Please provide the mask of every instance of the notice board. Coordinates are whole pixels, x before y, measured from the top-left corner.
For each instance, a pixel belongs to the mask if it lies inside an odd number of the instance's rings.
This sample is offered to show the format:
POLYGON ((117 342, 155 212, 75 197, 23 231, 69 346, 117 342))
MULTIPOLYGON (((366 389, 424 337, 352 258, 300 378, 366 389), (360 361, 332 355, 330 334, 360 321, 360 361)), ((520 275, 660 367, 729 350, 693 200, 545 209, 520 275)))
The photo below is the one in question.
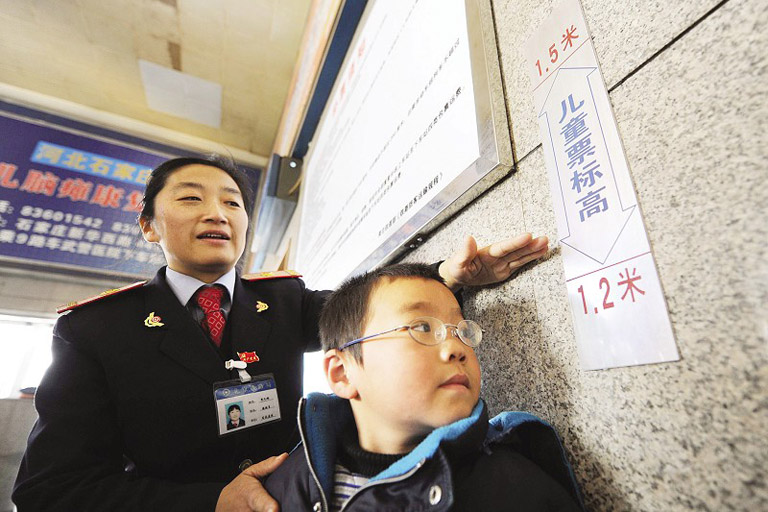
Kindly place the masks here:
POLYGON ((295 265, 313 288, 333 288, 343 279, 394 259, 509 171, 512 164, 511 147, 498 64, 489 0, 413 0, 397 2, 378 1, 369 2, 351 43, 307 155, 301 195, 301 216, 295 265))

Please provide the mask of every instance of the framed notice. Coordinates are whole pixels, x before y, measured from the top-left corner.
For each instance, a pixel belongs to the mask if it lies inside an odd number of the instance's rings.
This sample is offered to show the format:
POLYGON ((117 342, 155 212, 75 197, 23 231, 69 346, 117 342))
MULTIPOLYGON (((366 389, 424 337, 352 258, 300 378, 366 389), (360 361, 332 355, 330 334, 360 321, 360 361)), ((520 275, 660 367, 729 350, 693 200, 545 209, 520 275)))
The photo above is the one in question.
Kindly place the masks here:
POLYGON ((336 80, 305 163, 296 264, 313 288, 335 287, 342 279, 392 260, 509 171, 512 163, 511 147, 501 85, 489 0, 416 0, 389 2, 369 1, 336 80))

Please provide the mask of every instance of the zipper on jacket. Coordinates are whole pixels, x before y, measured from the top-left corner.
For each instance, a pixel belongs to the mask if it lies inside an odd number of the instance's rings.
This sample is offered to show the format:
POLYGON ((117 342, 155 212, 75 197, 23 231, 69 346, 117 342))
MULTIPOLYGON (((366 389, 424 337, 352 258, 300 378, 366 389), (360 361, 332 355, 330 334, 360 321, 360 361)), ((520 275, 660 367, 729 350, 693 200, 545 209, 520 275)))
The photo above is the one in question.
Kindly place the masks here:
POLYGON ((321 499, 322 510, 326 512, 330 510, 327 504, 327 500, 322 487, 316 474, 309 454, 307 441, 305 435, 303 421, 303 406, 307 399, 303 397, 299 400, 298 413, 299 420, 298 424, 303 446, 305 456, 308 463, 309 470, 320 493, 321 499))
POLYGON ((380 485, 398 482, 406 479, 410 477, 424 465, 426 459, 422 459, 409 471, 399 476, 380 480, 373 482, 374 483, 368 482, 356 490, 344 504, 339 511, 343 512, 347 507, 363 490, 380 485))

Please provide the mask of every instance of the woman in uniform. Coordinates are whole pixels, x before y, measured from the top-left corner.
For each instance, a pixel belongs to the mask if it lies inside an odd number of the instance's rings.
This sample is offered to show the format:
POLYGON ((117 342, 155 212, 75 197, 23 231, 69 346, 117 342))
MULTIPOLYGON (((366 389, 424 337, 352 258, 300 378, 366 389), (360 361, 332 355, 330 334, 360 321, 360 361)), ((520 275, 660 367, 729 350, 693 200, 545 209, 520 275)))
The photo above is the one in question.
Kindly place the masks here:
MULTIPOLYGON (((53 361, 36 393, 38 414, 12 495, 20 512, 43 510, 78 511, 93 510, 126 511, 220 511, 277 510, 277 506, 258 481, 276 468, 296 441, 295 409, 302 392, 303 352, 318 350, 317 320, 326 292, 308 290, 296 274, 288 272, 239 275, 235 268, 244 251, 253 202, 250 185, 244 173, 221 158, 176 158, 157 166, 148 182, 139 221, 144 239, 161 246, 168 264, 151 281, 137 283, 67 307, 54 328, 53 361), (241 428, 226 428, 232 403, 241 408, 241 428)), ((480 285, 507 279, 518 267, 546 253, 548 240, 527 234, 478 250, 471 236, 458 253, 440 264, 439 270, 454 290, 465 285, 480 285)))

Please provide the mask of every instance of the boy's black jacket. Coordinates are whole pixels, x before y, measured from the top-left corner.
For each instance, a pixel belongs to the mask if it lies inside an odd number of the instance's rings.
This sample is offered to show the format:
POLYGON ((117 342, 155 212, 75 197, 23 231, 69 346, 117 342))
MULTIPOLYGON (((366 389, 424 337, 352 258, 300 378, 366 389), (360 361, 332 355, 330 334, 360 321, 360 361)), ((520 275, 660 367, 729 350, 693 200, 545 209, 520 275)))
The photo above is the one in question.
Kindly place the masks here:
MULTIPOLYGON (((520 412, 505 412, 489 421, 485 404, 481 399, 470 417, 435 430, 411 452, 374 477, 354 495, 344 507, 344 511, 503 511, 569 511, 584 510, 576 482, 559 438, 551 426, 532 415, 520 412)), ((280 503, 282 511, 327 511, 331 499, 338 438, 353 420, 348 401, 334 396, 314 393, 299 403, 299 421, 303 442, 265 483, 266 488, 280 503)))

